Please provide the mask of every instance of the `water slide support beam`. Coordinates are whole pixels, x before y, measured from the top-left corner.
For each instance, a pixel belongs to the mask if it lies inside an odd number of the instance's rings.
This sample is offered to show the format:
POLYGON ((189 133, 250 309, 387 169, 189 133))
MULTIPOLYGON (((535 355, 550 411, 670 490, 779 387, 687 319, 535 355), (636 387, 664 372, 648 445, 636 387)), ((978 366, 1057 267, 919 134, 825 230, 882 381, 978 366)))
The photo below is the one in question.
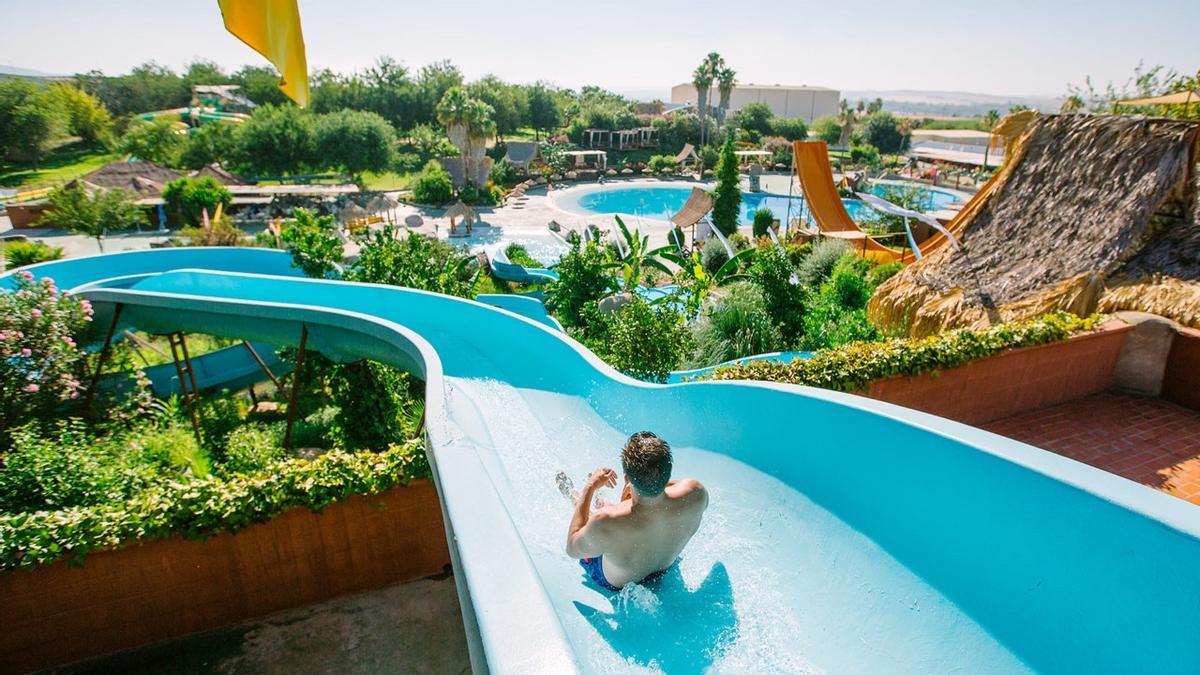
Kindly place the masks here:
POLYGON ((100 380, 105 362, 110 351, 112 339, 120 319, 124 305, 116 304, 112 318, 106 334, 104 344, 98 357, 96 367, 83 404, 84 412, 90 412, 92 402, 100 380))
POLYGON ((287 408, 287 421, 284 442, 285 449, 291 451, 291 438, 296 412, 296 402, 301 380, 308 333, 306 325, 302 325, 297 357, 296 367, 293 373, 293 380, 287 408))

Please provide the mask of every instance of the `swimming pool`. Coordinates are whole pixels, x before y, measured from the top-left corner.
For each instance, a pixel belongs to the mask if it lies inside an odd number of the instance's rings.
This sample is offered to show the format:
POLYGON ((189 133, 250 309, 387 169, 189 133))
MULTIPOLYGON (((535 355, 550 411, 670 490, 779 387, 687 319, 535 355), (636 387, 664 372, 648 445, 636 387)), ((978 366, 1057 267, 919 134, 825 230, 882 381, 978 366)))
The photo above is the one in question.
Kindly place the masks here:
MULTIPOLYGON (((566 192, 557 199, 557 206, 567 211, 586 215, 616 213, 664 220, 679 210, 686 201, 692 189, 691 185, 633 185, 601 187, 593 189, 566 192)), ((793 217, 800 215, 804 199, 798 191, 792 196, 768 193, 743 193, 740 222, 745 226, 752 222, 754 212, 760 208, 769 208, 782 223, 790 213, 793 217)), ((946 191, 922 187, 917 188, 922 194, 926 210, 939 210, 960 199, 956 194, 946 191)), ((852 218, 861 219, 874 211, 858 200, 844 198, 843 203, 852 218)), ((873 193, 886 198, 889 190, 900 186, 889 184, 879 184, 871 188, 873 193)))
POLYGON ((482 252, 486 247, 498 244, 508 245, 515 243, 524 247, 531 257, 545 265, 555 264, 569 250, 569 246, 560 239, 551 234, 510 232, 498 227, 476 228, 470 236, 459 238, 441 237, 448 243, 458 246, 465 246, 473 253, 482 252))

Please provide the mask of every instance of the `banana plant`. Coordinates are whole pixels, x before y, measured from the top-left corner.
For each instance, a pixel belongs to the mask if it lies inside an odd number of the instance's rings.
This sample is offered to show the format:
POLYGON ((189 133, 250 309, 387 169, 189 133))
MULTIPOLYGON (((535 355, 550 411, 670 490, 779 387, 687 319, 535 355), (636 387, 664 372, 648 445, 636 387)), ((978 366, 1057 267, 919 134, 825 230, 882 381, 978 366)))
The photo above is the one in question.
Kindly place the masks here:
POLYGON ((747 248, 728 260, 714 273, 710 274, 704 269, 700 252, 696 249, 686 258, 670 251, 660 254, 662 258, 678 266, 680 270, 676 276, 680 290, 677 297, 683 304, 689 317, 697 316, 706 298, 714 288, 750 278, 742 272, 743 263, 748 263, 756 253, 756 248, 747 248))
POLYGON ((648 267, 659 270, 668 275, 672 274, 672 270, 659 258, 663 258, 674 249, 669 245, 656 248, 650 248, 648 235, 643 235, 636 229, 631 232, 618 215, 615 219, 624 244, 624 254, 615 264, 619 269, 624 289, 633 289, 641 284, 643 269, 648 267))

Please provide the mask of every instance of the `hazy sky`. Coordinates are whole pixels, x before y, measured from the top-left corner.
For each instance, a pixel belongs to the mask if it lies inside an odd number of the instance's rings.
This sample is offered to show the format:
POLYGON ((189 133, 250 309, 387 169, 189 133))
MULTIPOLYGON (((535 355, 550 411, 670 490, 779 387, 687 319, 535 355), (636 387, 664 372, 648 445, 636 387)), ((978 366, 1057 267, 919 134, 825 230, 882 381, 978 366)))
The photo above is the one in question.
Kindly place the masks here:
MULTIPOLYGON (((1090 75, 1098 82, 1123 82, 1140 61, 1193 73, 1200 65, 1200 0, 1013 0, 1002 2, 904 0, 889 3, 762 0, 757 2, 595 1, 452 2, 444 0, 299 0, 311 68, 358 69, 385 54, 412 66, 450 58, 471 78, 490 72, 514 81, 549 80, 568 87, 596 84, 630 93, 666 95, 671 85, 690 79, 690 72, 708 51, 720 51, 743 82, 824 85, 846 90, 877 89, 955 90, 1010 95, 1059 94, 1090 75)), ((0 15, 5 25, 0 42, 0 63, 60 74, 97 69, 116 74, 151 59, 176 68, 199 57, 230 67, 263 61, 223 30, 216 0, 0 0, 0 15)))

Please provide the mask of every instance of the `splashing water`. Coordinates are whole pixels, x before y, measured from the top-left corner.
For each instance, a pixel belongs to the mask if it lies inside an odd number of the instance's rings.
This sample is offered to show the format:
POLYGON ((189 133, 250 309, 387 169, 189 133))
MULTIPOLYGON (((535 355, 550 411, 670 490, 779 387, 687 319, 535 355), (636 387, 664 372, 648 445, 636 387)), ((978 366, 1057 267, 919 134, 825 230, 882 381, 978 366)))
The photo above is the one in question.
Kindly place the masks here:
MULTIPOLYGON (((490 473, 507 505, 583 669, 588 672, 723 673, 768 672, 922 672, 960 668, 974 672, 1021 672, 1029 669, 953 604, 870 540, 785 483, 726 456, 697 448, 674 448, 675 475, 700 478, 710 492, 710 506, 703 523, 678 562, 661 580, 628 586, 615 595, 597 590, 563 551, 572 506, 555 485, 555 475, 563 471, 577 483, 596 466, 619 467, 619 453, 627 435, 605 423, 581 398, 515 388, 495 381, 450 378, 451 395, 459 405, 469 401, 478 411, 488 411, 487 438, 473 439, 489 453, 490 473)), ((614 489, 601 495, 609 502, 620 498, 614 489)))

